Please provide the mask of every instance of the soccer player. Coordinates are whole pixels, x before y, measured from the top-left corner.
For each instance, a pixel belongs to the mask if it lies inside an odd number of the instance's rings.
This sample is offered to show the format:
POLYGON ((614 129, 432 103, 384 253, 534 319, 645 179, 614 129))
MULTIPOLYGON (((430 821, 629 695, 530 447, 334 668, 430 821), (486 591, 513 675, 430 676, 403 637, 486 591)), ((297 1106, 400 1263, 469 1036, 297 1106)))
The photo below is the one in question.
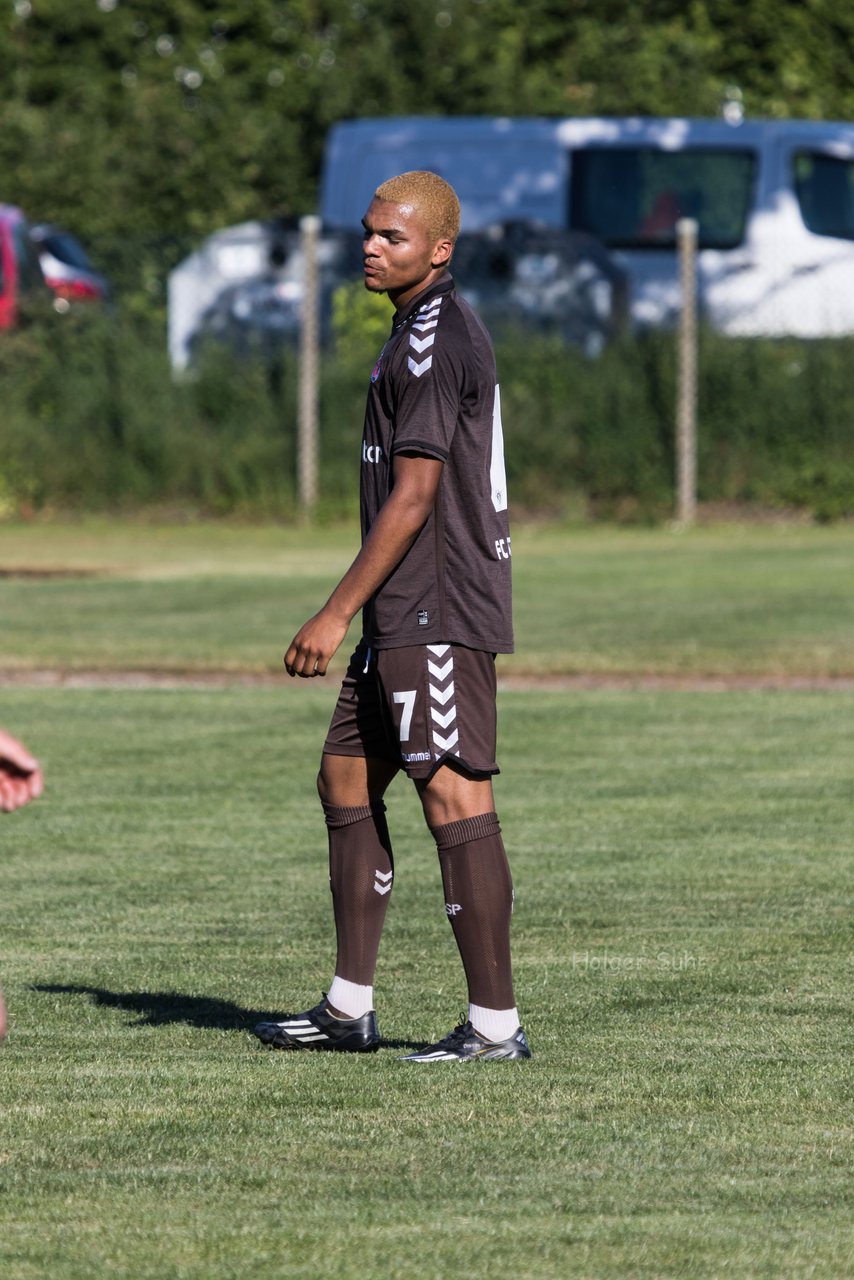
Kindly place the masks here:
MULTIPOLYGON (((0 728, 0 812, 11 812, 41 795, 43 788, 43 775, 38 762, 21 743, 4 730, 0 728)), ((7 1022, 2 990, 0 988, 0 1042, 5 1037, 7 1022)))
POLYGON ((368 291, 387 294, 396 307, 391 333, 371 372, 361 456, 362 549, 326 603, 296 634, 283 660, 290 676, 322 677, 357 611, 363 610, 363 636, 350 660, 324 747, 318 787, 328 829, 330 878, 337 938, 337 963, 328 993, 314 1009, 256 1026, 258 1039, 276 1048, 370 1051, 380 1044, 372 986, 379 943, 393 882, 394 864, 382 796, 400 769, 413 780, 438 851, 448 915, 464 966, 469 996, 468 1019, 437 1043, 405 1057, 408 1063, 530 1058, 513 991, 509 934, 514 892, 493 798, 496 744, 495 654, 512 651, 511 559, 499 394, 492 345, 480 319, 457 293, 448 268, 459 229, 460 205, 452 188, 434 173, 417 171, 395 177, 379 186, 364 218, 364 280, 368 291))

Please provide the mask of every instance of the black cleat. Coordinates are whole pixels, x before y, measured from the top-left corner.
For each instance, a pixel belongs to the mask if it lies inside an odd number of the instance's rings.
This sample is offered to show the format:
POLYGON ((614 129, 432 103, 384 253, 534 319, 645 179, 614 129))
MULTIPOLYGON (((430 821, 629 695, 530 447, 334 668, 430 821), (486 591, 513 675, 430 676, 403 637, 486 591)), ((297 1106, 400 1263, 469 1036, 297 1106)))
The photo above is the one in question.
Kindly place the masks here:
POLYGON ((287 1014, 283 1020, 263 1022, 256 1025, 253 1033, 265 1044, 275 1049, 290 1050, 304 1049, 355 1052, 370 1052, 378 1049, 380 1038, 375 1011, 371 1011, 355 1019, 339 1018, 330 1013, 326 997, 316 1007, 299 1014, 287 1014))
POLYGON ((519 1027, 510 1039, 500 1042, 489 1042, 474 1029, 470 1021, 465 1021, 440 1042, 399 1059, 408 1062, 449 1062, 481 1060, 514 1060, 530 1058, 532 1054, 523 1029, 519 1027))

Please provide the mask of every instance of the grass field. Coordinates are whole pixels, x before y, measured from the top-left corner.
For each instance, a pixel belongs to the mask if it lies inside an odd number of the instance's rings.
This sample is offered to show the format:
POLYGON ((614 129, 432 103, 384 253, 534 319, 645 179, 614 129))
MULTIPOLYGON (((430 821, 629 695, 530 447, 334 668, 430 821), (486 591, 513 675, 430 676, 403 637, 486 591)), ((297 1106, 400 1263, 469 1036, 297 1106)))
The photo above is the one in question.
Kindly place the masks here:
MULTIPOLYGON (((521 527, 513 537, 518 652, 505 669, 515 674, 687 674, 854 675, 854 594, 850 587, 854 526, 817 528, 781 525, 700 529, 684 536, 664 530, 560 530, 545 526, 521 527)), ((35 667, 279 671, 282 653, 298 625, 318 607, 354 554, 358 539, 354 529, 303 530, 212 525, 171 527, 92 522, 78 525, 0 525, 0 625, 0 669, 35 667)))
MULTIPOLYGON (((246 1032, 259 1015, 313 1003, 331 975, 332 935, 322 822, 312 793, 317 754, 336 685, 284 681, 264 687, 44 689, 24 682, 2 689, 2 718, 43 756, 49 785, 42 801, 0 822, 1 963, 12 1030, 0 1054, 0 1275, 14 1279, 240 1280, 255 1273, 303 1278, 493 1277, 841 1277, 852 1273, 851 860, 852 692, 505 691, 501 696, 502 767, 496 794, 517 884, 515 940, 518 998, 536 1055, 530 1063, 424 1070, 398 1063, 399 1053, 448 1031, 466 1001, 431 844, 406 783, 395 784, 389 804, 398 871, 376 984, 385 1047, 368 1059, 261 1052, 246 1032)), ((851 673, 850 530, 761 530, 628 534, 531 530, 521 536, 516 579, 535 653, 551 655, 547 566, 565 568, 550 601, 566 626, 560 670, 782 672, 851 673), (679 632, 683 619, 706 619, 692 648, 679 632)), ((54 667, 264 669, 279 663, 280 637, 346 554, 346 535, 330 530, 299 573, 300 540, 293 532, 113 530, 109 542, 83 527, 56 538, 37 528, 0 530, 0 566, 113 569, 101 578, 0 580, 0 666, 11 666, 19 643, 39 644, 26 661, 54 667)))

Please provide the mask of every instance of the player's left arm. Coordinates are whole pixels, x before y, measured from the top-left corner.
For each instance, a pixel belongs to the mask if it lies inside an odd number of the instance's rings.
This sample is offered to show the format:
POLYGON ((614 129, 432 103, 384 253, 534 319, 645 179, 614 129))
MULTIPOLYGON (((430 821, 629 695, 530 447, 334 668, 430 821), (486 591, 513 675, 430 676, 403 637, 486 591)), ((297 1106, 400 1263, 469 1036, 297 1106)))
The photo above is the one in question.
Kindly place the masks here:
POLYGON ((400 453, 393 456, 394 480, 392 490, 379 512, 359 553, 323 608, 304 624, 291 643, 284 658, 285 667, 291 676, 311 677, 325 674, 329 663, 343 640, 354 615, 378 589, 407 553, 433 510, 444 464, 441 460, 426 456, 400 453))

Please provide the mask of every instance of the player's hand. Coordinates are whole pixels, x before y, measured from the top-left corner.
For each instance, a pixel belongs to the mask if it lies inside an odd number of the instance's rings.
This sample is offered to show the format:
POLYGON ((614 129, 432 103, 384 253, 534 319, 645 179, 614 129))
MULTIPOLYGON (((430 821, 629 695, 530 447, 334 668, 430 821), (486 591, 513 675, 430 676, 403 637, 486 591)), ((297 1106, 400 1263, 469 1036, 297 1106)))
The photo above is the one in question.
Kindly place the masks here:
POLYGON ((323 609, 304 624, 291 643, 284 657, 284 664, 289 675, 307 678, 325 675, 330 661, 345 638, 349 623, 323 609))
POLYGON ((44 783, 42 771, 38 761, 28 752, 24 746, 4 730, 0 729, 0 812, 10 812, 28 803, 42 794, 44 783))

